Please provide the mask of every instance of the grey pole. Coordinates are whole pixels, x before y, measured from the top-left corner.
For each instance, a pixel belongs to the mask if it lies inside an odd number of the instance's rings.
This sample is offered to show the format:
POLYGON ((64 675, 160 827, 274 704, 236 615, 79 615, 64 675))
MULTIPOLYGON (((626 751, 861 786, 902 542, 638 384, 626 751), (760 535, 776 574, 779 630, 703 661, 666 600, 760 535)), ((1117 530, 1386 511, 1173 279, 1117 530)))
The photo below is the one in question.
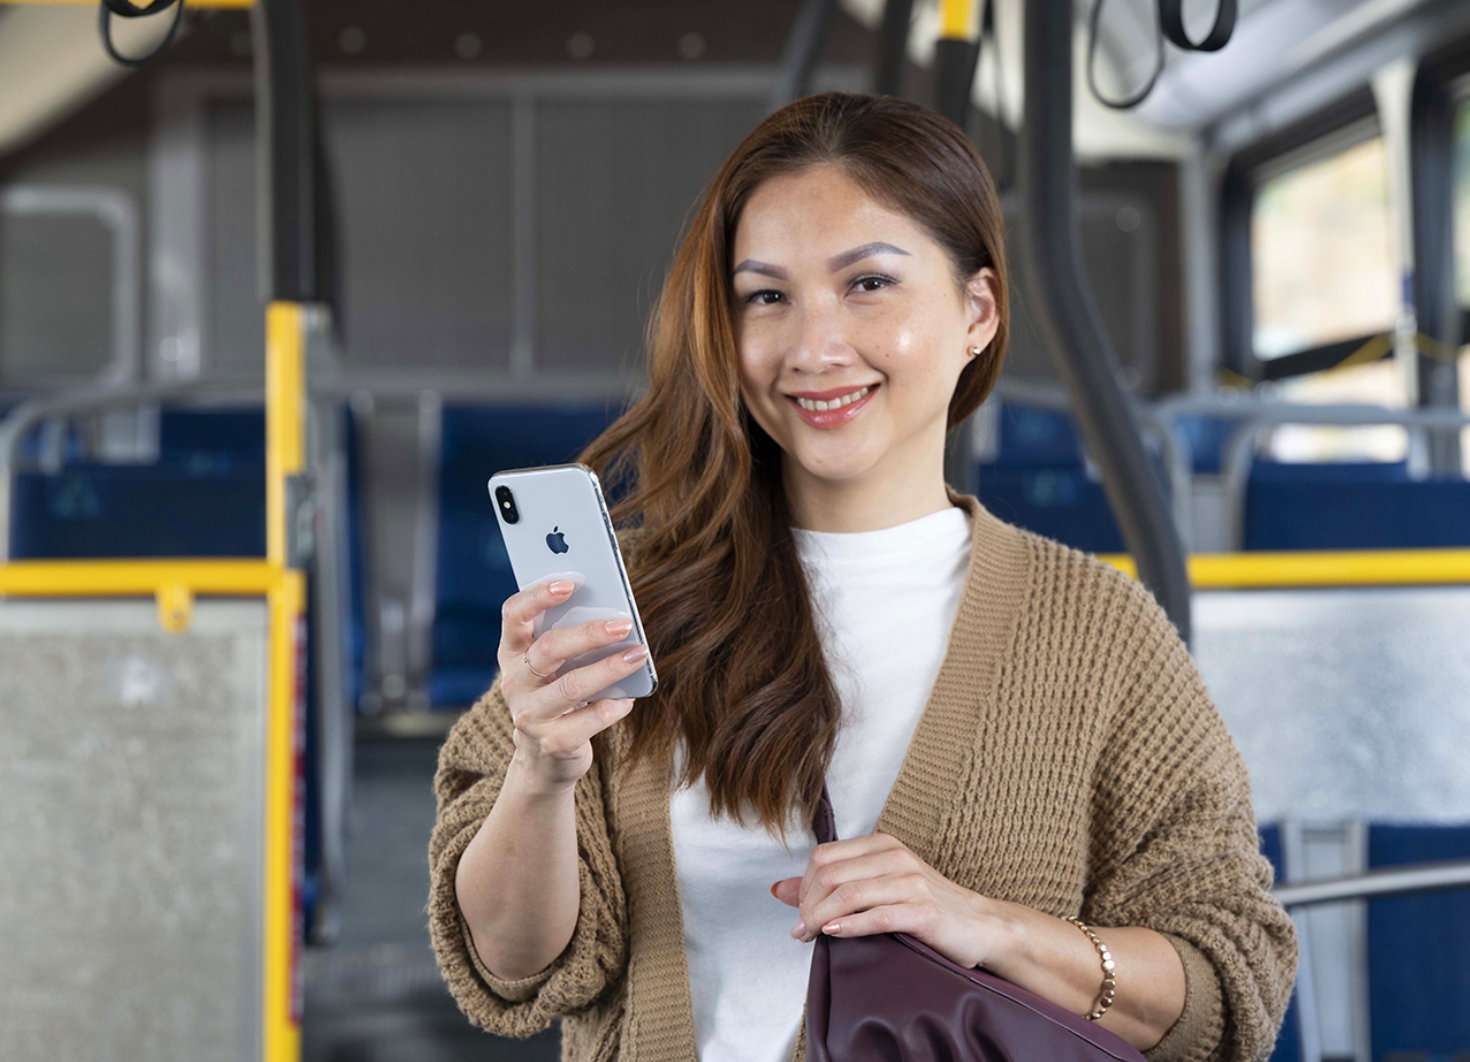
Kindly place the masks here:
POLYGON ((1160 482, 1144 448, 1138 421, 1117 381, 1117 361, 1082 270, 1075 163, 1072 138, 1072 0, 1028 0, 1025 13, 1025 107, 1020 169, 1026 278, 1042 337, 1053 353, 1083 435, 1101 471, 1106 495, 1141 579, 1158 600, 1187 644, 1190 638, 1190 590, 1183 546, 1160 482))
POLYGON ((769 107, 772 112, 809 93, 811 77, 825 47, 836 8, 836 0, 804 0, 793 23, 783 53, 778 81, 773 91, 769 107))
POLYGON ((903 97, 904 74, 906 61, 906 47, 911 25, 913 0, 886 0, 878 43, 875 77, 875 94, 903 97))

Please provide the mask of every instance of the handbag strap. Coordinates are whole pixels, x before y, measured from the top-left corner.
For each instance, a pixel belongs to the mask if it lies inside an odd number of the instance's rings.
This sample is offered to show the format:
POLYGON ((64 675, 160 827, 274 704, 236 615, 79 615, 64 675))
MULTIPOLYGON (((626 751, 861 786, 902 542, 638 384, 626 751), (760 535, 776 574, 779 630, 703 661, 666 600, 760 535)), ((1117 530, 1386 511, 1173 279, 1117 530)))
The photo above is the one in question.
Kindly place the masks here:
POLYGON ((838 839, 835 827, 835 817, 825 780, 820 798, 814 813, 813 824, 813 830, 819 843, 829 843, 838 839))

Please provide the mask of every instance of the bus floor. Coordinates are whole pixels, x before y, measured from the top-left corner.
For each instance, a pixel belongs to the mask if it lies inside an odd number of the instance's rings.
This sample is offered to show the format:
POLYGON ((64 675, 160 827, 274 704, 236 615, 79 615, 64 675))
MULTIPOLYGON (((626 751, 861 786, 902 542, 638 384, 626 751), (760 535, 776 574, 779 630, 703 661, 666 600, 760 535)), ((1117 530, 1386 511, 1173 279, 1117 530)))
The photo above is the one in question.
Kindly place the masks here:
POLYGON ((347 879, 342 899, 340 936, 333 945, 305 948, 303 960, 302 1062, 552 1062, 559 1057, 559 1031, 555 1028, 527 1040, 499 1039, 473 1026, 459 1010, 440 976, 429 944, 424 909, 428 894, 427 847, 436 812, 432 782, 440 739, 359 739, 355 752, 353 790, 348 822, 347 879))

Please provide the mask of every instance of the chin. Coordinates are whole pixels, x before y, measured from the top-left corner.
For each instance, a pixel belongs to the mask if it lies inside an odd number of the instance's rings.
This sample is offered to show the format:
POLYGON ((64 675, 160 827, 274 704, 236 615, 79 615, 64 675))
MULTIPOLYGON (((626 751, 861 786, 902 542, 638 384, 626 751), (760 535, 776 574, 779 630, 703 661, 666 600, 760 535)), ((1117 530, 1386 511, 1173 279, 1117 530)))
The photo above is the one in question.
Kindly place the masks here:
POLYGON ((816 462, 808 458, 798 457, 797 460, 805 474, 814 479, 825 480, 837 483, 858 479, 872 469, 875 463, 871 460, 859 460, 850 458, 833 462, 816 462))

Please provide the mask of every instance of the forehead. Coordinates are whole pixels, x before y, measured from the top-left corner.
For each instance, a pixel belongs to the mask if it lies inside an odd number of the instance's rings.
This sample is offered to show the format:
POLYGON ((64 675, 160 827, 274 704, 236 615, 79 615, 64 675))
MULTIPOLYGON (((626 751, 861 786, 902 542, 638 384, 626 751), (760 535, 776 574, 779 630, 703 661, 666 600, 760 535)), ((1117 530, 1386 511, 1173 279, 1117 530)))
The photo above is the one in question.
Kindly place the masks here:
POLYGON ((746 204, 737 223, 733 249, 734 259, 781 253, 791 257, 823 258, 859 243, 883 239, 906 246, 912 254, 919 249, 910 245, 923 239, 923 233, 911 219, 878 203, 838 167, 822 164, 796 174, 771 178, 757 187, 746 204), (898 236, 910 241, 904 245, 898 236))

